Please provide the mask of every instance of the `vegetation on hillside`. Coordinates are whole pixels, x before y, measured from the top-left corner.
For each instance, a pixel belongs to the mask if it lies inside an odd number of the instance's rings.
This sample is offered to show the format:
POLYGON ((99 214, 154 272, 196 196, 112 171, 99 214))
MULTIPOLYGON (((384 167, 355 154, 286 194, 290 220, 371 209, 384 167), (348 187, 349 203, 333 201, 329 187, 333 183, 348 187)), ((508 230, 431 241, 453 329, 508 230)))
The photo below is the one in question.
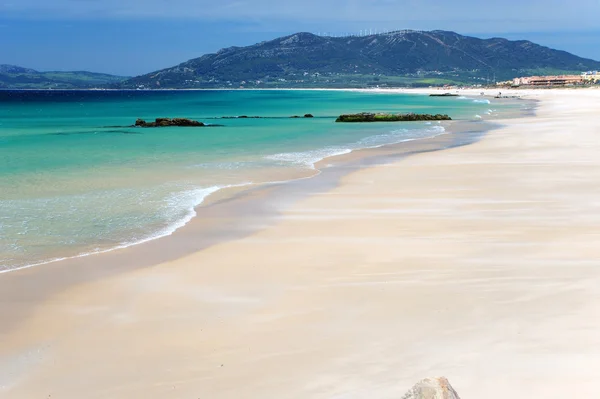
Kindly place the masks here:
POLYGON ((482 85, 545 71, 560 73, 600 69, 600 62, 581 58, 566 52, 555 50, 526 41, 511 41, 499 38, 481 39, 444 31, 423 32, 419 31, 399 31, 358 37, 324 37, 306 33, 300 33, 246 47, 232 47, 185 62, 176 66, 130 79, 113 87, 150 89, 165 88, 260 88, 359 87, 436 86, 450 84, 482 85))
POLYGON ((31 69, 8 65, 0 65, 0 89, 75 89, 98 88, 104 87, 121 82, 128 77, 124 77, 83 71, 67 72, 56 71, 52 72, 41 72, 31 69))

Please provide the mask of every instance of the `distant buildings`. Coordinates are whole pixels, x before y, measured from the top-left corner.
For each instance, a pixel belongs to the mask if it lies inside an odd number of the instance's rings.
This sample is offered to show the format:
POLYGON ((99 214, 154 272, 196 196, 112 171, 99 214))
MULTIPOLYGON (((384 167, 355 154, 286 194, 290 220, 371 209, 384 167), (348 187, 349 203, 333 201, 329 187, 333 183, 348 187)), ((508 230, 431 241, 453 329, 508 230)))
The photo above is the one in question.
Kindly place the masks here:
POLYGON ((589 71, 587 72, 583 72, 582 74, 582 78, 587 82, 596 83, 600 82, 600 72, 598 71, 589 71))
POLYGON ((536 76, 515 78, 513 81, 513 85, 520 86, 524 85, 533 86, 559 86, 572 85, 583 84, 584 80, 582 75, 558 75, 556 76, 536 76))
POLYGON ((511 81, 501 82, 502 85, 523 86, 562 86, 575 85, 592 84, 600 82, 600 73, 597 71, 587 71, 589 72, 584 72, 579 75, 566 75, 544 76, 537 76, 521 77, 515 78, 511 81))

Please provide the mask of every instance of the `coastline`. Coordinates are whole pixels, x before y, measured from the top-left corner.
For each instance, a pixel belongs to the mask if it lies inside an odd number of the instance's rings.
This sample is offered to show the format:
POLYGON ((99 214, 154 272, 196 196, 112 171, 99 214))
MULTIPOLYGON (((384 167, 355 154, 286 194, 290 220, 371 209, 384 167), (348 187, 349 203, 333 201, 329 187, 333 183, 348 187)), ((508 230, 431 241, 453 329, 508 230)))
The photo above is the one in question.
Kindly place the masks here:
POLYGON ((274 91, 288 90, 305 91, 357 91, 372 92, 374 91, 429 94, 433 91, 459 91, 472 92, 473 95, 478 94, 483 91, 490 92, 503 91, 529 93, 550 90, 564 90, 568 91, 577 90, 598 90, 600 88, 592 86, 553 86, 547 87, 543 86, 503 87, 494 87, 484 86, 479 88, 455 86, 448 88, 436 86, 418 88, 410 87, 380 87, 358 88, 321 88, 317 87, 297 88, 241 88, 237 87, 225 88, 186 88, 146 89, 142 90, 134 89, 114 89, 94 88, 72 89, 20 89, 0 88, 0 91, 133 91, 141 91, 157 92, 172 91, 274 91))
MULTIPOLYGON (((499 157, 511 161, 511 154, 506 152, 508 141, 512 140, 527 147, 518 134, 519 126, 534 127, 541 123, 538 117, 507 121, 508 126, 494 132, 491 136, 486 136, 482 141, 470 146, 427 154, 423 148, 413 157, 389 155, 389 162, 383 162, 379 152, 371 164, 362 164, 353 169, 350 167, 330 182, 319 187, 303 198, 285 199, 278 203, 280 213, 274 213, 277 217, 270 220, 266 215, 274 209, 261 210, 259 205, 265 203, 263 195, 269 194, 260 190, 250 190, 239 195, 256 201, 247 206, 246 212, 254 216, 245 222, 247 228, 237 232, 238 236, 217 240, 207 245, 208 250, 177 257, 177 261, 158 256, 151 261, 154 267, 125 271, 96 270, 97 275, 83 283, 75 284, 38 305, 26 322, 14 326, 15 330, 0 331, 5 345, 0 346, 1 353, 7 353, 7 347, 27 347, 31 342, 51 342, 45 355, 63 363, 51 368, 44 359, 29 367, 38 371, 26 377, 38 382, 28 388, 19 383, 8 391, 9 397, 26 397, 25 393, 41 393, 47 388, 69 397, 78 391, 78 384, 69 385, 55 375, 59 372, 75 371, 64 363, 64 357, 53 357, 52 354, 69 354, 75 365, 92 355, 109 359, 115 347, 125 349, 124 345, 135 330, 136 345, 148 345, 150 342, 171 342, 173 353, 158 353, 156 347, 151 351, 151 358, 171 364, 177 370, 171 377, 162 375, 156 380, 151 378, 161 371, 142 367, 144 363, 139 360, 127 357, 129 366, 134 363, 144 370, 138 384, 126 383, 115 374, 115 387, 104 391, 94 391, 93 397, 103 397, 112 392, 112 397, 130 397, 133 394, 160 397, 172 392, 171 386, 179 386, 175 397, 186 397, 199 389, 211 397, 234 397, 235 388, 226 388, 225 382, 230 381, 233 375, 236 381, 244 381, 252 388, 251 397, 285 392, 286 383, 291 383, 286 373, 302 376, 301 381, 312 380, 311 389, 304 387, 302 393, 325 396, 326 394, 342 394, 344 389, 352 391, 352 382, 333 387, 344 378, 356 378, 361 372, 378 381, 376 387, 384 389, 385 381, 394 376, 385 375, 382 381, 381 376, 386 373, 386 368, 398 371, 399 365, 380 357, 387 352, 393 342, 386 338, 378 349, 370 346, 371 353, 384 363, 378 367, 376 361, 361 371, 351 350, 353 342, 362 342, 342 327, 352 327, 355 317, 373 319, 372 308, 358 299, 375 297, 388 307, 375 315, 383 316, 397 312, 378 291, 361 293, 347 288, 341 298, 353 306, 341 307, 340 301, 324 292, 314 290, 327 281, 335 291, 338 285, 333 282, 343 283, 342 286, 377 287, 390 283, 386 277, 381 281, 364 281, 368 276, 394 276, 399 279, 391 284, 399 284, 411 293, 407 298, 428 310, 428 301, 432 299, 431 294, 413 292, 406 284, 416 281, 418 284, 430 277, 432 280, 427 283, 435 285, 437 290, 460 297, 458 286, 453 283, 468 275, 467 287, 475 288, 486 299, 485 291, 482 290, 496 272, 501 279, 520 274, 516 269, 470 270, 468 267, 459 267, 450 271, 437 270, 435 259, 422 259, 420 263, 413 260, 418 259, 419 253, 427 254, 430 243, 417 239, 431 234, 443 240, 438 242, 442 250, 453 251, 444 244, 444 233, 450 238, 456 229, 460 230, 461 225, 449 225, 448 215, 428 214, 425 208, 425 217, 411 218, 409 210, 419 211, 419 204, 410 200, 421 189, 433 190, 430 194, 453 190, 452 185, 444 185, 439 176, 443 175, 444 167, 451 166, 459 171, 469 172, 464 168, 470 161, 456 161, 457 155, 474 157, 475 161, 485 166, 488 162, 483 155, 499 157), (223 349, 222 356, 235 364, 243 358, 243 352, 237 349, 232 352, 224 349, 230 348, 237 330, 230 330, 228 327, 242 328, 241 335, 253 343, 249 348, 273 345, 283 351, 277 355, 271 355, 272 361, 259 358, 256 364, 273 380, 261 387, 254 372, 234 367, 233 374, 216 375, 221 367, 211 365, 215 359, 206 350, 215 347, 223 349), (192 302, 195 304, 188 310, 207 312, 196 321, 189 313, 180 314, 184 318, 173 320, 179 322, 191 323, 189 330, 168 329, 165 326, 151 333, 145 329, 151 325, 156 330, 161 320, 169 319, 169 311, 179 315, 179 305, 186 309, 192 302), (108 317, 114 322, 113 316, 118 316, 127 304, 135 306, 129 310, 125 321, 127 327, 103 327, 99 331, 90 331, 91 337, 85 338, 74 332, 85 326, 95 325, 108 317), (388 223, 375 217, 379 221, 372 226, 367 219, 359 222, 353 220, 376 214, 377 208, 367 204, 380 202, 381 195, 385 201, 399 202, 409 207, 383 213, 391 220, 388 223), (321 366, 309 372, 310 367, 316 366, 308 354, 331 366, 332 358, 343 362, 339 364, 346 374, 336 376, 327 373, 327 368, 321 366), (240 268, 240 256, 236 258, 233 248, 243 244, 249 259, 264 259, 265 264, 254 264, 251 269, 240 268), (340 321, 340 325, 328 325, 328 329, 306 330, 308 324, 323 327, 329 307, 339 319, 341 310, 348 318, 340 321), (390 193, 379 190, 367 196, 362 189, 383 176, 386 185, 394 190, 390 193), (409 254, 401 256, 386 244, 392 237, 386 235, 385 230, 398 235, 399 232, 402 239, 394 242, 409 254), (86 342, 99 342, 99 348, 91 348, 76 356, 69 345, 64 346, 69 337, 74 338, 73 348, 84 348, 86 342), (199 351, 196 359, 202 365, 195 365, 182 357, 180 349, 199 351), (300 230, 285 230, 298 221, 309 223, 311 220, 325 219, 316 225, 301 228, 300 230), (296 249, 290 253, 299 259, 281 257, 274 253, 269 242, 282 246, 275 252, 296 249), (197 343, 199 325, 209 330, 209 338, 203 338, 197 343), (390 169, 396 169, 401 182, 390 180, 390 169), (476 278, 470 275, 471 272, 481 275, 484 287, 476 286, 476 278), (451 285, 433 284, 449 274, 451 285), (404 230, 401 220, 396 218, 406 213, 404 222, 415 230, 404 230), (341 203, 340 209, 326 207, 331 206, 331 196, 341 203), (144 302, 130 302, 131 295, 142 295, 144 302), (196 294, 186 290, 194 288, 200 291, 201 297, 191 300, 196 294), (416 176, 410 176, 404 167, 416 168, 416 176), (346 370, 342 359, 358 368, 346 370), (310 237, 321 238, 327 243, 320 245, 310 237), (399 270, 391 259, 405 263, 399 270), (305 250, 304 254, 293 244, 300 242, 305 250), (298 334, 307 334, 312 338, 305 342, 298 334), (143 387, 143 382, 160 381, 160 383, 143 387), (196 267, 204 263, 217 267, 211 268, 196 267), (406 201, 394 194, 407 193, 406 201), (423 180, 431 170, 438 174, 423 180), (110 335, 102 339, 102 333, 108 328, 110 335), (361 234, 350 234, 362 225, 361 234), (287 344, 293 348, 291 352, 282 350, 287 344), (341 337, 340 343, 325 338, 341 337), (316 293, 308 299, 302 292, 316 293), (183 289, 184 293, 174 294, 173 290, 183 289), (331 219, 318 215, 331 213, 331 219), (282 318, 285 325, 272 320, 282 318), (46 330, 40 331, 36 326, 46 326, 46 330), (345 269, 340 262, 347 264, 351 269, 345 269), (202 285, 211 281, 210 289, 202 285), (91 303, 104 309, 95 310, 91 303), (283 330, 290 336, 279 336, 283 330), (361 243, 359 250, 352 242, 361 243), (127 317, 135 315, 135 319, 127 321, 127 317), (363 246, 374 245, 371 251, 363 246), (260 332, 266 334, 267 338, 257 335, 260 332), (105 356, 98 352, 104 347, 105 356), (271 302, 279 297, 284 301, 271 302), (189 285, 195 280, 200 285, 189 285), (60 323, 53 319, 58 314, 60 323), (282 270, 275 266, 286 265, 282 270), (278 373, 278 367, 286 366, 278 373), (356 191, 357 183, 362 190, 356 191), (292 263, 281 263, 284 259, 292 263), (164 296, 171 298, 163 302, 164 296), (301 297, 306 303, 298 302, 301 297), (397 186, 404 183, 406 188, 397 186), (354 202, 360 199, 361 205, 354 202), (316 374, 322 375, 320 381, 316 374), (81 320, 81 311, 85 312, 81 320), (76 305, 77 309, 68 308, 76 305), (114 297, 110 293, 117 293, 114 297)), ((411 377, 434 366, 425 366, 425 361, 415 356, 420 352, 402 352, 404 359, 393 359, 406 361, 407 358, 417 362, 420 366, 409 371, 400 371, 400 382, 393 382, 399 386, 385 389, 404 391, 410 386, 402 384, 408 381, 410 384, 424 375, 419 375, 414 379, 411 377)), ((440 319, 420 319, 413 308, 400 305, 402 315, 417 322, 418 327, 435 327, 440 319)), ((381 327, 387 324, 375 316, 373 329, 361 321, 358 326, 366 329, 369 336, 375 340, 369 340, 370 343, 377 342, 377 333, 388 337, 381 327)), ((101 365, 93 367, 93 370, 76 372, 99 379, 97 381, 110 382, 111 373, 101 365)), ((471 383, 471 389, 458 389, 462 392, 485 392, 471 377, 462 375, 450 380, 458 381, 456 385, 471 383)), ((454 308, 463 310, 472 303, 468 301, 475 298, 466 297, 453 300, 449 316, 463 318, 454 308)), ((494 247, 491 242, 485 242, 485 233, 495 238, 493 224, 502 231, 502 224, 497 220, 487 221, 490 225, 481 230, 483 250, 486 246, 494 247)), ((215 214, 213 220, 204 219, 204 223, 221 224, 227 217, 231 218, 230 209, 224 209, 222 214, 215 214)), ((354 382, 354 388, 369 392, 369 378, 354 382)), ((513 288, 503 286, 494 287, 505 291, 492 291, 499 296, 496 299, 505 301, 504 295, 513 288)), ((459 258, 471 259, 467 266, 474 266, 473 260, 467 256, 468 252, 456 252, 454 255, 459 258)), ((26 295, 35 296, 36 290, 34 285, 23 290, 26 295)), ((452 209, 458 205, 452 205, 461 199, 452 197, 445 200, 452 209)), ((565 270, 552 269, 557 277, 564 277, 565 270)), ((221 200, 214 205, 232 204, 233 200, 221 200)), ((18 302, 3 301, 6 307, 19 304, 18 302)), ((483 183, 483 172, 476 176, 478 183, 483 183)), ((344 168, 323 168, 327 171, 344 170, 344 168)), ((457 177, 466 188, 470 183, 457 177)), ((502 314, 505 321, 512 321, 507 314, 502 314)), ((543 292, 543 286, 536 287, 538 294, 543 292)), ((452 321, 443 315, 440 316, 446 323, 452 321)), ((446 367, 456 371, 456 363, 446 367)), ((459 207, 454 210, 460 213, 467 210, 459 207)), ((455 237, 449 244, 460 244, 455 237)), ((489 185, 480 189, 490 193, 489 185)), ((461 361, 471 364, 468 356, 461 361)), ((552 288, 556 282, 545 281, 552 288)), ((467 329, 468 336, 477 332, 467 329)), ((501 206, 510 208, 511 201, 501 206)), ((543 129, 551 129, 547 121, 543 129)), ((575 282, 577 275, 568 275, 575 282)), ((556 107, 556 101, 546 100, 556 107)), ((212 212, 217 207, 205 207, 212 212)), ((108 258, 102 261, 108 264, 112 261, 108 258)), ((124 366, 114 367, 122 372, 124 366)), ((428 198, 430 202, 436 198, 435 195, 428 198)), ((478 310, 485 311, 485 306, 480 306, 478 310)), ((333 160, 321 161, 325 165, 333 160)), ((485 203, 478 203, 479 207, 485 207, 485 203)), ((264 191, 276 190, 273 186, 264 191)), ((442 344, 430 337, 433 343, 442 344)), ((36 273, 32 270, 24 274, 36 273)), ((19 309, 9 309, 17 313, 19 309)), ((569 113, 574 110, 567 107, 569 113)), ((421 288, 426 290, 427 284, 421 288)))
MULTIPOLYGON (((251 189, 256 187, 273 184, 284 183, 298 179, 310 178, 320 173, 319 168, 313 169, 317 172, 307 171, 292 171, 282 180, 273 181, 269 178, 256 181, 250 178, 247 183, 228 185, 219 185, 203 187, 202 191, 206 192, 196 206, 188 208, 186 215, 159 229, 150 231, 145 235, 137 236, 129 240, 115 241, 112 246, 96 247, 89 245, 78 252, 74 250, 61 252, 56 250, 45 259, 40 258, 28 264, 22 263, 17 266, 12 264, 10 268, 0 269, 0 275, 26 269, 92 256, 113 252, 149 242, 169 236, 190 222, 195 216, 197 207, 209 204, 216 199, 228 198, 229 193, 234 193, 238 191, 238 187, 251 189)), ((350 149, 338 154, 331 154, 324 157, 325 162, 330 158, 343 159, 346 152, 356 154, 359 150, 359 158, 364 150, 371 150, 382 145, 377 145, 370 147, 366 147, 350 149)), ((358 91, 353 89, 313 89, 325 91, 358 91)), ((423 94, 428 90, 411 90, 412 94, 418 93, 423 94)), ((485 120, 496 120, 497 116, 486 115, 485 120)), ((442 128, 442 133, 431 131, 432 137, 442 134, 446 134, 442 128)), ((406 90, 396 90, 391 93, 404 93, 406 90)), ((368 92, 380 92, 376 90, 357 90, 368 92)), ((517 100, 500 100, 507 102, 514 102, 517 100)), ((394 145, 399 143, 392 143, 384 145, 394 145)), ((434 124, 434 129, 429 130, 434 130, 438 127, 434 124)), ((451 126, 451 123, 444 126, 451 126)), ((412 141, 412 138, 405 141, 412 141)))
POLYGON ((138 269, 151 267, 157 264, 175 260, 216 245, 244 237, 275 223, 284 210, 299 201, 321 191, 331 189, 346 175, 376 164, 389 162, 423 152, 438 151, 450 147, 468 145, 476 141, 490 130, 498 127, 497 122, 467 121, 453 121, 443 123, 447 132, 424 139, 410 139, 403 142, 353 150, 348 153, 327 157, 315 163, 315 169, 310 175, 289 180, 223 188, 205 197, 203 202, 195 207, 193 216, 182 225, 168 234, 134 243, 96 252, 69 257, 0 272, 0 298, 6 303, 18 304, 18 311, 12 306, 0 306, 0 316, 3 320, 0 330, 0 337, 23 319, 36 304, 71 287, 108 278, 138 269))

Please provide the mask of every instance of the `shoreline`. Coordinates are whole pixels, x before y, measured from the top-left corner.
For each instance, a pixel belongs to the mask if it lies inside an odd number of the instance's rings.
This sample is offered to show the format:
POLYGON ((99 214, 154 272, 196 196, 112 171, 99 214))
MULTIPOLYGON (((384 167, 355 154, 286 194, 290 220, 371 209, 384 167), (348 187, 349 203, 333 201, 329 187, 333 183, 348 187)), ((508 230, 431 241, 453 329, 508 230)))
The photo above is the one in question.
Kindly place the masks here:
POLYGON ((479 92, 496 91, 525 92, 555 90, 600 90, 600 88, 594 85, 588 86, 534 86, 512 87, 470 87, 454 86, 447 88, 441 86, 421 87, 380 87, 358 88, 320 88, 316 87, 300 88, 230 88, 191 88, 179 89, 175 88, 169 89, 109 89, 95 88, 73 89, 12 89, 0 88, 0 91, 96 91, 155 92, 180 91, 277 91, 285 90, 300 91, 355 91, 374 92, 372 91, 419 93, 423 94, 441 90, 450 91, 470 91, 479 92))
POLYGON ((376 156, 335 168, 324 165, 320 186, 309 178, 313 191, 307 193, 302 184, 285 185, 288 198, 276 195, 281 186, 241 192, 247 206, 238 208, 232 198, 199 209, 211 217, 195 219, 194 228, 220 227, 204 249, 169 261, 168 254, 146 254, 152 267, 107 271, 115 266, 112 256, 103 256, 104 270, 82 265, 71 271, 90 273, 87 279, 46 297, 38 295, 47 285, 68 283, 68 272, 52 278, 52 267, 23 270, 22 276, 37 274, 36 285, 2 285, 3 321, 21 320, 0 330, 0 391, 11 398, 44 397, 203 397, 234 398, 243 390, 245 397, 397 397, 426 375, 447 375, 462 395, 488 398, 587 395, 594 392, 600 352, 600 326, 595 319, 600 298, 597 243, 596 180, 600 173, 593 121, 598 107, 577 95, 550 93, 543 98, 536 116, 508 120, 473 144, 439 150, 439 140, 411 153, 372 151, 376 156), (236 236, 224 234, 235 223, 235 209, 247 216, 236 236), (565 129, 576 129, 577 140, 569 140, 565 129), (34 303, 31 311, 19 313, 34 303))
POLYGON ((149 237, 119 244, 117 246, 90 252, 85 252, 70 256, 61 257, 45 260, 40 262, 7 269, 0 270, 0 275, 50 264, 91 256, 99 255, 125 249, 167 237, 172 235, 192 221, 197 215, 198 208, 209 205, 221 200, 233 199, 238 191, 242 191, 266 188, 270 186, 291 183, 302 180, 315 178, 322 172, 317 165, 349 154, 389 146, 394 146, 401 145, 406 142, 421 140, 429 140, 441 135, 451 133, 444 131, 444 133, 436 134, 430 137, 417 139, 407 139, 400 142, 356 149, 350 149, 346 152, 328 156, 315 162, 312 169, 307 169, 306 172, 312 172, 306 176, 296 177, 290 177, 289 179, 256 183, 251 182, 229 185, 208 187, 202 189, 209 190, 215 189, 202 198, 201 202, 195 205, 191 210, 190 214, 161 230, 157 231, 149 237))
MULTIPOLYGON (((360 158, 361 151, 366 151, 388 146, 395 146, 418 140, 429 140, 443 134, 452 134, 451 126, 466 123, 472 123, 477 121, 456 120, 449 123, 445 122, 440 125, 451 130, 440 133, 432 132, 432 137, 404 140, 400 142, 353 149, 348 149, 347 153, 336 154, 328 156, 314 163, 314 173, 306 170, 306 176, 294 177, 279 181, 268 181, 256 183, 252 182, 230 185, 203 188, 207 190, 215 189, 204 197, 200 203, 193 207, 185 217, 147 237, 121 243, 113 247, 105 248, 83 252, 72 255, 60 255, 54 258, 7 269, 0 270, 0 280, 2 275, 28 269, 87 257, 100 255, 129 248, 171 236, 196 218, 198 208, 212 203, 215 198, 220 199, 229 198, 229 192, 237 192, 238 187, 249 189, 253 189, 276 184, 283 184, 299 180, 316 177, 322 172, 318 165, 326 164, 335 159, 343 161, 348 154, 360 154, 355 157, 360 158)), ((321 91, 335 90, 344 91, 364 91, 360 89, 311 89, 321 91)), ((515 115, 507 115, 499 117, 500 121, 505 118, 515 117, 515 115)), ((411 90, 408 94, 421 92, 417 90, 411 90)), ((497 117, 488 119, 493 122, 499 119, 497 117)), ((366 92, 378 92, 380 91, 367 89, 366 92)), ((510 102, 515 102, 515 99, 501 101, 510 102)), ((486 99, 493 96, 485 95, 486 99)), ((520 110, 521 114, 525 111, 520 110)), ((297 170, 295 174, 299 174, 297 170)))
POLYGON ((333 188, 345 175, 379 164, 426 152, 439 151, 458 146, 469 145, 478 140, 491 130, 500 128, 497 121, 452 121, 445 123, 446 132, 422 139, 411 139, 403 142, 353 150, 348 153, 327 157, 315 163, 314 174, 289 180, 248 185, 243 187, 230 187, 221 189, 205 197, 203 202, 194 208, 194 216, 170 234, 98 252, 89 253, 10 270, 0 273, 0 298, 5 302, 16 302, 21 305, 17 318, 8 318, 8 314, 15 310, 0 306, 0 316, 3 320, 0 330, 0 337, 26 316, 31 305, 74 286, 108 278, 135 270, 151 267, 159 263, 173 261, 216 245, 247 236, 277 222, 277 218, 287 208, 295 203, 320 191, 333 188), (211 220, 216 218, 227 218, 231 222, 217 227, 211 220), (258 226, 246 228, 257 223, 249 213, 257 213, 262 220, 258 226), (216 234, 216 239, 202 238, 216 234), (36 297, 30 296, 34 292, 38 293, 36 297))
MULTIPOLYGON (((299 199, 276 197, 276 224, 265 219, 266 196, 276 192, 245 191, 248 219, 238 238, 219 241, 198 252, 164 263, 157 257, 152 266, 104 276, 73 286, 39 302, 13 330, 0 331, 0 391, 9 398, 52 397, 124 398, 205 397, 228 399, 243 395, 249 398, 280 397, 399 397, 416 381, 428 375, 446 375, 463 397, 507 398, 589 396, 595 389, 600 361, 600 306, 597 195, 600 164, 597 159, 597 97, 551 93, 544 95, 536 116, 509 120, 474 144, 401 156, 380 157, 351 170, 323 168, 331 180, 299 199)), ((206 212, 213 213, 202 225, 220 225, 236 215, 223 207, 236 201, 225 200, 206 212)), ((22 302, 34 301, 42 286, 32 285, 25 290, 22 302)), ((1 302, 18 314, 21 302, 1 302)))
MULTIPOLYGON (((526 111, 521 108, 517 114, 508 114, 486 120, 458 120, 441 122, 446 131, 427 138, 405 140, 401 142, 354 149, 347 153, 325 157, 314 164, 314 174, 282 181, 258 183, 252 183, 243 186, 222 188, 204 198, 203 202, 194 207, 194 215, 185 223, 168 234, 95 252, 82 254, 0 272, 0 296, 24 304, 17 320, 5 316, 13 311, 0 307, 0 316, 5 321, 0 328, 0 336, 25 317, 30 302, 36 302, 74 286, 166 262, 175 260, 218 244, 250 235, 264 227, 277 222, 277 218, 284 209, 326 187, 331 190, 346 175, 382 162, 392 162, 396 158, 416 155, 422 152, 438 151, 457 146, 468 145, 478 140, 488 132, 501 126, 502 121, 524 116, 526 111), (259 226, 249 229, 245 227, 250 224, 247 217, 249 210, 258 211, 267 223, 261 222, 259 226), (236 216, 228 224, 218 227, 210 223, 215 211, 221 218, 229 213, 236 216), (31 298, 32 287, 40 287, 41 280, 49 284, 38 291, 37 299, 31 298), (286 197, 286 206, 274 205, 274 197, 286 197), (335 177, 322 177, 324 171, 335 177), (219 238, 201 238, 215 234, 219 238), (63 281, 57 281, 60 276, 65 277, 63 281), (313 180, 323 178, 323 183, 313 180), (201 219, 208 219, 208 224, 201 219), (107 263, 112 267, 105 267, 107 263)), ((535 100, 530 100, 532 113, 535 108, 535 100)), ((510 99, 500 101, 513 102, 522 100, 510 99)))

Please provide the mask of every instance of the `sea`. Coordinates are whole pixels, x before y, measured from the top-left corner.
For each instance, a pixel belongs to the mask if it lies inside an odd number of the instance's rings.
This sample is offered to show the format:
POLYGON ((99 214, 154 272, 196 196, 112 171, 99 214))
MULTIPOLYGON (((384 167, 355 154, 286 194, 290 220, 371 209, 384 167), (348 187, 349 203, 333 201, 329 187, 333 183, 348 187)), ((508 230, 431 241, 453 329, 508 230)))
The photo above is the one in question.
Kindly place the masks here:
POLYGON ((191 220, 208 196, 226 187, 243 187, 309 177, 319 174, 315 164, 325 158, 362 149, 434 137, 447 133, 443 123, 433 122, 346 124, 334 122, 339 114, 361 112, 390 112, 443 113, 459 120, 481 120, 498 114, 513 106, 478 97, 439 97, 376 91, 277 90, 152 91, 0 91, 0 273, 130 246, 171 234, 191 220), (206 127, 141 128, 132 126, 138 118, 153 120, 158 117, 183 117, 205 122, 206 127), (310 113, 314 118, 303 118, 310 113))

